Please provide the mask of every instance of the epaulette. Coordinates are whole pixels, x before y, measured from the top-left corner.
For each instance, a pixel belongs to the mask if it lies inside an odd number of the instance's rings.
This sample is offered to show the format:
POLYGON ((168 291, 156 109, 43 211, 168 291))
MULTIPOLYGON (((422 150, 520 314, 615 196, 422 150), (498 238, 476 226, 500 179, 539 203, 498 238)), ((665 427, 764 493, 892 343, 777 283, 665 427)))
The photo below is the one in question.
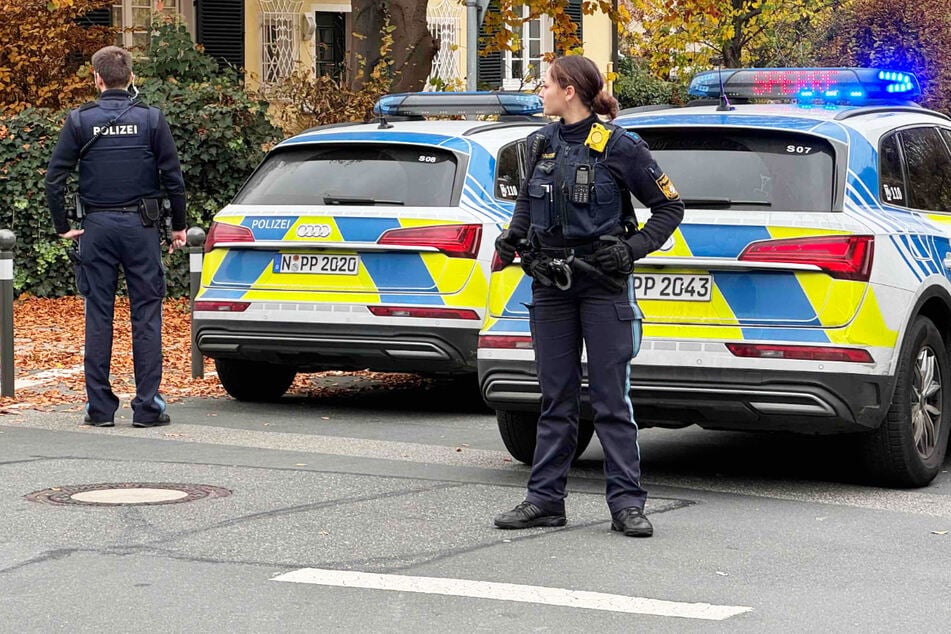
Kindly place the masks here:
POLYGON ((94 101, 93 102, 89 102, 84 104, 77 109, 80 111, 87 110, 91 108, 99 106, 98 102, 94 101))

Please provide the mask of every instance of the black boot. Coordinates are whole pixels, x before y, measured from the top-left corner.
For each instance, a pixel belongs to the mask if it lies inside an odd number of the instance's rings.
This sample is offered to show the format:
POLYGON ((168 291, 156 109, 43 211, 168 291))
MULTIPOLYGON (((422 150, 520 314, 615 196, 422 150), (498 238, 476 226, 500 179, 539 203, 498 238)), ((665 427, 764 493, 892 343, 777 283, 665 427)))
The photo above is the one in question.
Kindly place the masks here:
POLYGON ((564 526, 567 522, 564 514, 554 514, 548 513, 530 502, 524 501, 511 510, 496 516, 494 522, 497 527, 503 529, 520 529, 534 527, 551 527, 564 526))
POLYGON ((638 537, 649 537, 653 535, 653 527, 651 523, 644 515, 642 509, 635 507, 628 507, 612 515, 612 530, 622 532, 627 536, 638 537))

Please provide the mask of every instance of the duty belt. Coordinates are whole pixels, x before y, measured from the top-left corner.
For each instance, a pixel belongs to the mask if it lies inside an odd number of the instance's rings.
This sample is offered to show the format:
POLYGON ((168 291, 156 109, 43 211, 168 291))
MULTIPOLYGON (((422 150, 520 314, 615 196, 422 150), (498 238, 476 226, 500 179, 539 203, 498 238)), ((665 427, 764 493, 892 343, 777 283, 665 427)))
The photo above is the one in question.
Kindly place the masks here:
POLYGON ((84 206, 84 213, 107 212, 136 213, 140 210, 138 205, 127 205, 125 206, 84 206))
POLYGON ((576 256, 569 248, 566 255, 562 249, 558 257, 553 257, 544 250, 530 248, 527 241, 522 240, 517 250, 522 258, 522 267, 524 272, 544 286, 553 286, 561 290, 569 290, 573 283, 574 273, 590 278, 610 291, 617 292, 625 289, 627 276, 613 276, 602 271, 593 264, 589 256, 576 256))

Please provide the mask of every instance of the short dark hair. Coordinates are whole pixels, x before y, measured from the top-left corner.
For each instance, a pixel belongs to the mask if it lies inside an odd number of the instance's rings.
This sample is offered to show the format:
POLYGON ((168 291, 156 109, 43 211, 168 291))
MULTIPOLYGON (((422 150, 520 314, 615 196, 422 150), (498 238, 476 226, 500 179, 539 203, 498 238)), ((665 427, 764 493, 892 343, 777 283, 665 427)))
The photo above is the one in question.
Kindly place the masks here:
POLYGON ((126 88, 131 81, 132 71, 132 61, 131 54, 126 50, 117 46, 106 46, 95 53, 92 57, 92 68, 100 77, 107 88, 126 88))
POLYGON ((607 115, 612 119, 618 114, 618 101, 604 90, 605 85, 603 77, 596 64, 588 58, 580 55, 568 55, 556 58, 551 64, 550 69, 551 76, 559 85, 563 89, 570 85, 574 86, 576 93, 584 105, 590 108, 598 114, 607 115))

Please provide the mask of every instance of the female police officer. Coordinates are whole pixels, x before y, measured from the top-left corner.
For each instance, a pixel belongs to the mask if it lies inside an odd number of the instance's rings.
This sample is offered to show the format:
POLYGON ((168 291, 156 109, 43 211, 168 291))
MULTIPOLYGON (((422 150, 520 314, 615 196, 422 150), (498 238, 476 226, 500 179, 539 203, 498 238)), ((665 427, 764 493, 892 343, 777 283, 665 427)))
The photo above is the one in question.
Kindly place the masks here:
POLYGON ((542 398, 535 453, 526 498, 512 510, 496 516, 494 525, 507 529, 565 525, 566 478, 576 447, 580 404, 582 340, 586 346, 590 401, 594 414, 594 425, 604 451, 607 501, 612 517, 612 529, 630 536, 649 537, 654 529, 643 513, 647 493, 640 485, 640 456, 629 393, 630 361, 640 346, 642 316, 633 294, 633 263, 665 244, 682 219, 684 206, 672 184, 653 159, 645 142, 634 134, 601 122, 597 115, 616 116, 618 102, 603 90, 603 78, 593 62, 579 55, 555 59, 547 71, 540 93, 546 115, 561 117, 527 139, 533 168, 529 177, 522 185, 510 226, 495 244, 504 265, 512 262, 517 248, 525 271, 533 277, 530 319, 542 398), (651 218, 640 228, 625 222, 631 208, 629 192, 651 210, 651 218))

